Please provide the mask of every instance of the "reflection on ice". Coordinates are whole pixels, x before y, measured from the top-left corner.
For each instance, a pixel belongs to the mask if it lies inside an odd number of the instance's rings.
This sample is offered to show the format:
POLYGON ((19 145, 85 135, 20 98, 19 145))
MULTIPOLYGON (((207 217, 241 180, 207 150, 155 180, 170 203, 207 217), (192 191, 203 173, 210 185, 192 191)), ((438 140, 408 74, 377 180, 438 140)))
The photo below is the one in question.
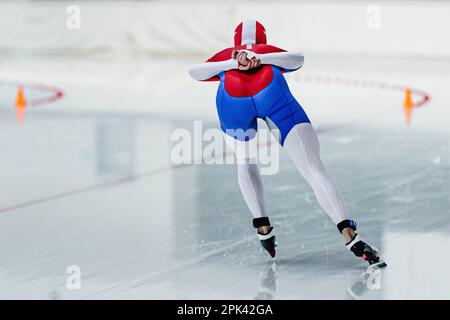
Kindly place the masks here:
POLYGON ((123 117, 106 117, 106 119, 99 119, 96 123, 95 133, 96 163, 97 171, 99 175, 115 174, 130 175, 134 173, 136 158, 135 154, 137 150, 135 145, 136 141, 135 137, 137 120, 135 118, 121 116, 123 117))
POLYGON ((276 264, 274 261, 271 266, 261 273, 261 282, 256 295, 255 300, 270 300, 274 299, 277 287, 277 283, 276 264))
POLYGON ((372 290, 381 290, 381 285, 382 281, 381 280, 382 272, 385 272, 385 269, 375 269, 368 267, 366 271, 347 289, 347 293, 351 298, 356 300, 361 298, 365 295, 372 290))

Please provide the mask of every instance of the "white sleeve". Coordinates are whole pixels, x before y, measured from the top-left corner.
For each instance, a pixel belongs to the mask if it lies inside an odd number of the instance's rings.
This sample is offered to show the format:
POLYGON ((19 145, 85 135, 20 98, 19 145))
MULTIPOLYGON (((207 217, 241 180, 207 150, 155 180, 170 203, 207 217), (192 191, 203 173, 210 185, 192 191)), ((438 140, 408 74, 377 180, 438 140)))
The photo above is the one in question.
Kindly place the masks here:
MULTIPOLYGON (((304 62, 304 55, 299 52, 280 52, 261 54, 256 54, 251 51, 250 56, 253 57, 253 56, 260 60, 262 64, 268 64, 277 66, 286 69, 293 70, 298 69, 302 67, 304 62)), ((249 53, 247 56, 249 57, 249 53)))
POLYGON ((217 75, 222 72, 238 68, 238 61, 234 59, 230 59, 225 61, 215 62, 208 62, 200 64, 195 65, 189 68, 188 72, 193 79, 198 80, 206 80, 217 75))

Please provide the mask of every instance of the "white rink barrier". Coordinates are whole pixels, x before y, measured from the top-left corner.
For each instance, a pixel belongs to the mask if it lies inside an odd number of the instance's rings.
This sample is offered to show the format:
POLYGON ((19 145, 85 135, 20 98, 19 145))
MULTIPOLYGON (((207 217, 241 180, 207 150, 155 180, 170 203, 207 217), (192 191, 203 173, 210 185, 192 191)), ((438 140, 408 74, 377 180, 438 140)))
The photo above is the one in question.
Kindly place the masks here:
POLYGON ((137 1, 10 1, 0 1, 0 56, 10 54, 82 54, 103 53, 132 54, 208 54, 223 48, 225 44, 232 45, 233 30, 236 24, 243 19, 250 18, 258 19, 266 26, 270 43, 292 50, 301 50, 310 54, 404 57, 450 58, 450 44, 448 32, 450 28, 450 2, 437 1, 303 1, 299 3, 295 1, 151 1, 147 2, 137 1))

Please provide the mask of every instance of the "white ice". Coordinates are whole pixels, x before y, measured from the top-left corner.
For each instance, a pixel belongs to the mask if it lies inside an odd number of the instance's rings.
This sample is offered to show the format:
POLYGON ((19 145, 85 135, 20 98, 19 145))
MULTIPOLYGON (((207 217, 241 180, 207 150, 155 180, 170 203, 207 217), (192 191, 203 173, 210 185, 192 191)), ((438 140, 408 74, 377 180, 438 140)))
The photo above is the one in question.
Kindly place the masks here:
POLYGON ((248 210, 238 189, 234 165, 198 165, 174 167, 170 161, 170 134, 177 128, 193 129, 193 120, 203 120, 206 126, 217 127, 214 100, 216 83, 194 83, 185 72, 188 66, 201 58, 183 59, 174 57, 151 62, 143 58, 130 60, 96 59, 13 59, 0 66, 0 74, 7 79, 37 81, 60 87, 65 93, 64 98, 52 104, 27 109, 24 125, 17 124, 13 104, 15 92, 5 88, 0 96, 0 298, 63 299, 127 298, 148 299, 245 299, 262 298, 289 299, 441 299, 450 297, 449 156, 449 63, 420 61, 348 60, 332 61, 312 56, 298 74, 288 75, 292 90, 320 132, 323 160, 344 196, 353 218, 359 222, 361 236, 379 249, 389 268, 379 273, 364 275, 366 265, 345 249, 334 225, 319 208, 310 189, 297 173, 284 152, 281 158, 281 170, 277 175, 264 177, 268 211, 276 229, 279 244, 276 268, 259 247, 248 210), (430 103, 414 111, 412 127, 405 127, 402 106, 404 95, 400 92, 304 81, 306 76, 344 76, 411 86, 427 91, 431 96, 430 103), (73 264, 81 268, 81 289, 72 291, 67 286, 67 268, 73 264))

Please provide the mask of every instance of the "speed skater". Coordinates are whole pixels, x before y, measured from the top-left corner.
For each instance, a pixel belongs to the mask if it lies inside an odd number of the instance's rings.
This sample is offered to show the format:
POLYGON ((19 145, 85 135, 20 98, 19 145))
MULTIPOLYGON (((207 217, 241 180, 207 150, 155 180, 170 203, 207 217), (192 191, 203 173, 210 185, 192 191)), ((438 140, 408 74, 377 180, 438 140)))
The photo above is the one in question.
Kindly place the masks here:
POLYGON ((257 132, 257 119, 263 119, 270 127, 278 130, 280 143, 290 156, 296 168, 311 187, 320 206, 332 220, 343 237, 347 248, 357 256, 368 262, 371 266, 381 268, 386 266, 379 256, 377 251, 365 242, 356 231, 357 223, 349 218, 348 212, 341 195, 325 170, 320 157, 319 140, 310 120, 304 110, 291 93, 283 74, 300 69, 304 62, 304 54, 296 52, 290 52, 271 45, 267 44, 266 31, 262 24, 254 20, 246 20, 238 25, 234 34, 234 46, 220 51, 204 63, 192 66, 189 70, 190 77, 200 81, 219 81, 216 102, 219 119, 226 143, 234 152, 238 161, 237 167, 239 187, 253 217, 253 225, 256 229, 262 246, 274 259, 276 252, 276 240, 273 227, 270 223, 264 204, 263 185, 258 165, 247 151, 256 134, 241 135, 236 132, 257 132))

